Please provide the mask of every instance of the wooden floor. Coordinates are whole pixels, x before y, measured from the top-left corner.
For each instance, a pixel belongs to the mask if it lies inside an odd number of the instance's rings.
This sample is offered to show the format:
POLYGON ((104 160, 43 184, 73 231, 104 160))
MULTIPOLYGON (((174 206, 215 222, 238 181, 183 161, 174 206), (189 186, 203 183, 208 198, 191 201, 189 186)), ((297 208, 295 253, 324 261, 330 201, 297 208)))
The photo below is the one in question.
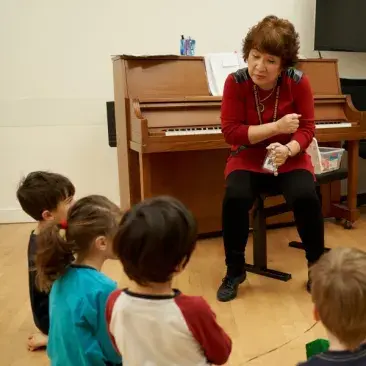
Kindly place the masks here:
MULTIPOLYGON (((297 234, 294 228, 271 230, 268 235, 269 243, 269 257, 272 268, 290 272, 293 276, 292 280, 286 283, 249 274, 247 282, 242 285, 237 299, 228 303, 218 303, 215 298, 217 288, 224 274, 223 248, 221 239, 211 239, 200 242, 193 257, 186 270, 176 280, 174 284, 187 294, 202 295, 209 302, 216 313, 219 321, 233 339, 233 352, 227 365, 236 366, 242 365, 259 366, 269 365, 294 366, 299 361, 305 359, 305 343, 325 334, 320 324, 314 325, 311 300, 304 287, 307 274, 307 270, 303 252, 286 246, 288 242, 297 239, 297 234)), ((1 365, 21 366, 50 365, 44 351, 32 353, 27 351, 25 345, 28 334, 34 330, 29 304, 28 295, 26 252, 29 233, 34 224, 14 224, 12 225, 0 225, 0 337, 1 365)), ((366 226, 366 215, 364 213, 353 230, 346 230, 332 222, 326 223, 326 244, 331 247, 346 246, 365 248, 366 226)), ((106 263, 104 270, 106 274, 118 281, 121 286, 128 284, 117 261, 106 263)), ((248 259, 251 252, 251 238, 248 247, 248 259)))

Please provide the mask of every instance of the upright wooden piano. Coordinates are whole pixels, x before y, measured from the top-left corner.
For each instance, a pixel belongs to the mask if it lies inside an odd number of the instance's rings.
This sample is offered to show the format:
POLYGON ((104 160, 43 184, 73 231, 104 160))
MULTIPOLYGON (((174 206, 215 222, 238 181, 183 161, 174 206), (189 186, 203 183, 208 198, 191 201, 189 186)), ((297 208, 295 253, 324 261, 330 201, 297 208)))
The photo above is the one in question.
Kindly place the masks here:
MULTIPOLYGON (((221 231, 221 204, 224 192, 224 168, 229 152, 229 146, 225 143, 220 126, 221 97, 212 96, 209 91, 203 57, 175 56, 152 56, 144 57, 123 55, 113 57, 114 84, 119 178, 121 207, 126 208, 148 197, 164 194, 175 196, 187 205, 196 216, 201 234, 221 231)), ((348 139, 348 195, 347 206, 335 203, 331 205, 332 211, 329 215, 355 222, 360 215, 356 205, 358 169, 358 141, 366 136, 366 121, 361 113, 353 107, 350 97, 342 95, 338 75, 337 60, 329 59, 307 59, 300 61, 297 67, 303 70, 309 77, 314 92, 316 121, 316 137, 320 143, 339 142, 348 139)), ((287 213, 268 219, 267 224, 293 221, 292 213, 287 213)), ((283 197, 274 197, 266 201, 267 207, 283 202, 283 197)), ((332 201, 337 201, 330 185, 326 188, 332 201)), ((339 185, 336 190, 339 198, 339 185)))

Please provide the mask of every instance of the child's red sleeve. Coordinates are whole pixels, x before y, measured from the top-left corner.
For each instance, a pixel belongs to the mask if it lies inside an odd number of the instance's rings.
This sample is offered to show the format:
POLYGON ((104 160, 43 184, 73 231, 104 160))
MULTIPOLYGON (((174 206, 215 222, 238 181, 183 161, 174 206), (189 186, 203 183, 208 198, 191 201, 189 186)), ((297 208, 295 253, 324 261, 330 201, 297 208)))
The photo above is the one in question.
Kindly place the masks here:
POLYGON ((232 342, 230 338, 217 322, 216 320, 216 316, 207 303, 202 297, 193 297, 181 295, 175 298, 175 300, 183 315, 189 329, 198 343, 200 344, 208 361, 208 362, 219 365, 226 363, 230 355, 232 347, 232 342))
POLYGON ((113 309, 116 302, 122 291, 122 290, 118 289, 118 290, 113 291, 109 296, 107 300, 105 312, 105 317, 107 325, 107 330, 113 346, 116 351, 119 352, 114 336, 111 331, 110 327, 111 327, 113 309))

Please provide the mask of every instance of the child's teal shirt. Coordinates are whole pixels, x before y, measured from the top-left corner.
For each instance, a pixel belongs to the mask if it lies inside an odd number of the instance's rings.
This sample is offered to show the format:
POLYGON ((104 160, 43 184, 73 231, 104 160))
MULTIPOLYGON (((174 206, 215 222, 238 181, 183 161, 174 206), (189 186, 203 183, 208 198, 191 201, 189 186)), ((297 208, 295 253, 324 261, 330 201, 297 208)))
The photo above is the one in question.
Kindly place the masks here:
POLYGON ((50 326, 47 352, 51 362, 51 366, 96 366, 121 364, 121 357, 115 350, 109 336, 105 315, 106 302, 110 293, 117 288, 117 284, 102 273, 91 267, 78 265, 72 265, 63 276, 54 282, 50 294, 50 326))

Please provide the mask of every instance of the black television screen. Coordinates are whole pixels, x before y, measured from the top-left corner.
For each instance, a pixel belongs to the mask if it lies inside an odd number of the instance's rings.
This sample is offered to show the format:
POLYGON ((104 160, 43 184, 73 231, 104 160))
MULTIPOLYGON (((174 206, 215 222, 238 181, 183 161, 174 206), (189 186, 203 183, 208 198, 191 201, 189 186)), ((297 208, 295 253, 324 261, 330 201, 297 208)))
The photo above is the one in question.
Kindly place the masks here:
POLYGON ((315 29, 314 49, 318 51, 337 51, 360 52, 366 52, 366 0, 316 0, 315 29))

